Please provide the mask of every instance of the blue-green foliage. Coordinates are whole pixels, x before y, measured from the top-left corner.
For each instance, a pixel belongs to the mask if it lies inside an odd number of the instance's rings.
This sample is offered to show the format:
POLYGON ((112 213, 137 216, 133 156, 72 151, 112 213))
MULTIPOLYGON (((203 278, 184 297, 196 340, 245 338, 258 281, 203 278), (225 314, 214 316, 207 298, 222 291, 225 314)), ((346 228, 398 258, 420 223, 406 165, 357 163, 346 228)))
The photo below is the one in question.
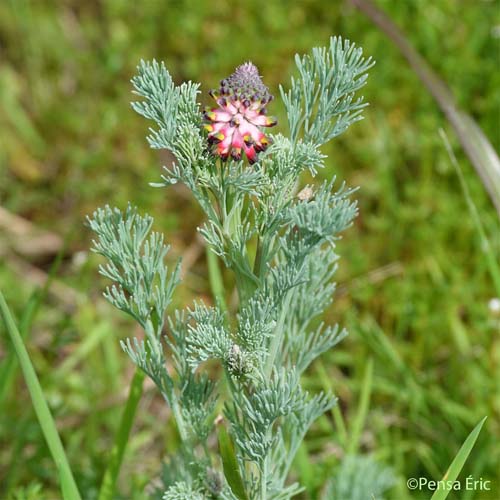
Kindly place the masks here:
POLYGON ((176 87, 163 64, 141 62, 132 83, 143 101, 132 103, 135 110, 156 124, 148 139, 152 148, 166 148, 175 156, 174 164, 165 168, 162 187, 181 181, 189 188, 208 218, 199 230, 210 247, 234 273, 239 302, 238 310, 229 312, 200 302, 182 312, 178 311, 168 316, 166 311, 178 280, 178 267, 169 275, 163 261, 168 251, 158 233, 150 233, 153 220, 149 216, 141 217, 130 206, 124 213, 108 207, 98 210, 89 223, 98 237, 93 248, 109 260, 100 272, 116 283, 104 294, 112 304, 134 317, 146 331, 146 342, 133 338, 121 344, 133 361, 154 381, 172 409, 183 445, 175 462, 176 474, 167 474, 165 499, 204 498, 236 498, 227 483, 213 479, 222 475, 218 455, 211 452, 207 441, 214 431, 215 408, 221 407, 235 446, 239 470, 248 498, 288 499, 302 490, 298 484, 286 485, 292 461, 303 438, 315 419, 336 404, 333 395, 320 393, 312 396, 301 388, 300 375, 317 356, 334 346, 346 333, 335 326, 318 325, 313 322, 331 302, 338 256, 335 251, 336 236, 350 225, 358 210, 350 198, 352 191, 343 187, 333 192, 333 181, 297 194, 299 174, 306 169, 313 173, 325 163, 319 147, 361 118, 362 98, 354 99, 354 94, 365 82, 370 63, 351 43, 332 37, 329 48, 314 49, 311 56, 296 57, 299 74, 288 92, 280 89, 288 114, 291 138, 278 134, 271 137, 272 143, 254 165, 232 160, 223 163, 209 152, 201 125, 201 114, 196 99, 199 86, 189 82, 176 87), (203 363, 214 360, 223 366, 228 394, 218 381, 209 380, 203 363))
POLYGON ((380 500, 386 490, 395 484, 395 478, 391 470, 381 465, 373 458, 369 456, 356 456, 346 456, 342 461, 336 473, 335 478, 331 480, 327 486, 323 496, 323 500, 380 500))
POLYGON ((367 79, 367 71, 373 64, 371 58, 363 59, 362 48, 357 48, 347 40, 343 40, 339 37, 333 37, 328 48, 314 48, 311 55, 296 56, 295 60, 300 75, 300 79, 292 79, 291 89, 287 92, 280 86, 282 97, 287 109, 292 142, 296 142, 302 131, 306 141, 316 145, 321 145, 342 133, 354 122, 362 118, 362 110, 366 105, 361 97, 354 99, 355 92, 365 84, 367 79))

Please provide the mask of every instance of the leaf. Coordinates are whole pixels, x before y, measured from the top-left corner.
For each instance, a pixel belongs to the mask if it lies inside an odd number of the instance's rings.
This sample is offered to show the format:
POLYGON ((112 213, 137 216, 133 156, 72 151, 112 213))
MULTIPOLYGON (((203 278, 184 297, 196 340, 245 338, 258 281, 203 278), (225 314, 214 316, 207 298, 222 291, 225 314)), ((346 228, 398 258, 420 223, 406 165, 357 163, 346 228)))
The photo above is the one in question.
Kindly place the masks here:
POLYGON ((127 444, 128 444, 132 427, 143 391, 143 384, 145 377, 144 372, 137 367, 130 385, 128 398, 120 420, 119 426, 115 436, 115 440, 101 484, 99 494, 99 500, 111 500, 115 494, 117 480, 121 467, 127 444))
MULTIPOLYGON (((73 231, 70 231, 50 268, 47 279, 42 287, 34 291, 29 298, 27 303, 24 308, 19 323, 19 328, 20 334, 23 340, 27 337, 33 323, 34 319, 47 295, 51 285, 56 275, 68 247, 73 231)), ((0 365, 0 411, 7 395, 10 391, 16 371, 17 365, 17 356, 15 350, 10 350, 5 358, 0 365)))
POLYGON ((59 478, 60 482, 63 499, 64 500, 73 500, 74 498, 73 493, 73 489, 72 478, 70 477, 61 470, 59 474, 59 478))
POLYGON ((361 434, 363 430, 368 412, 373 380, 373 359, 370 357, 366 365, 358 408, 357 412, 352 425, 349 444, 346 453, 348 455, 354 455, 358 450, 361 434))
MULTIPOLYGON (((444 144, 451 162, 455 168, 459 179, 470 214, 481 242, 481 248, 485 256, 485 260, 498 296, 500 296, 500 270, 495 253, 488 238, 479 212, 475 204, 461 168, 457 160, 453 150, 443 129, 440 129, 439 132, 444 144)), ((500 202, 500 183, 499 185, 499 204, 500 202)))
POLYGON ((58 431, 45 398, 39 381, 25 345, 2 293, 0 291, 0 315, 4 322, 6 329, 11 340, 24 376, 40 426, 53 459, 57 467, 61 481, 64 498, 68 500, 80 500, 80 495, 73 477, 58 431))
MULTIPOLYGON (((2 407, 13 383, 17 364, 17 358, 14 350, 8 350, 8 353, 4 360, 0 363, 0 408, 2 407)), ((40 294, 38 290, 35 290, 30 296, 24 308, 21 316, 19 329, 22 338, 24 339, 29 331, 29 327, 38 305, 40 294)))
POLYGON ((224 284, 222 274, 220 270, 217 256, 211 248, 207 244, 206 249, 206 254, 209 278, 209 281, 213 297, 219 306, 223 311, 227 311, 227 307, 224 295, 224 284))
MULTIPOLYGON (((456 480, 476 441, 484 423, 487 417, 484 417, 476 426, 469 435, 458 452, 442 480, 447 482, 449 484, 456 480)), ((447 489, 441 489, 437 488, 430 500, 444 500, 448 495, 451 490, 447 489)))
POLYGON ((240 474, 237 460, 231 439, 224 426, 220 425, 218 436, 219 446, 219 450, 222 460, 225 477, 234 495, 241 500, 248 500, 243 481, 240 474))

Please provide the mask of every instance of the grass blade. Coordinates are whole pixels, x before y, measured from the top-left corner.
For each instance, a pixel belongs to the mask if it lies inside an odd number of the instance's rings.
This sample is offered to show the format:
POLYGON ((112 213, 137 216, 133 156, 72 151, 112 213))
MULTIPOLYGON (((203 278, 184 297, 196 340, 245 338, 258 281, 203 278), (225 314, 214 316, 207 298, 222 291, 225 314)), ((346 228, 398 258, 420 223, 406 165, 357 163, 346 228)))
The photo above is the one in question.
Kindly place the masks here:
POLYGON ((58 470, 61 481, 61 486, 64 485, 63 493, 65 500, 80 500, 81 498, 64 450, 63 446, 54 421, 47 403, 37 376, 21 336, 2 293, 0 291, 0 315, 1 315, 19 361, 32 401, 39 423, 41 427, 49 449, 58 470))
POLYGON ((110 324, 106 322, 102 323, 99 323, 93 328, 89 330, 87 336, 78 344, 74 350, 55 370, 53 374, 54 378, 64 378, 83 360, 93 352, 106 337, 110 337, 114 340, 110 334, 111 328, 110 324))
POLYGON ((373 360, 371 357, 366 365, 358 408, 353 424, 349 442, 346 452, 346 455, 353 455, 357 452, 361 435, 365 422, 368 411, 373 379, 373 360))
POLYGON ((126 446, 128 442, 136 411, 143 392, 143 383, 146 375, 138 367, 135 372, 130 386, 129 393, 125 408, 123 412, 113 448, 111 452, 111 456, 102 481, 98 499, 101 500, 109 500, 115 497, 115 493, 116 483, 123 459, 126 446))
MULTIPOLYGON (((347 428, 339 404, 335 404, 331 411, 335 429, 338 435, 338 440, 341 446, 345 447, 348 441, 347 428)), ((334 388, 332 382, 332 378, 328 374, 321 359, 320 359, 315 362, 316 370, 323 389, 326 393, 330 392, 335 394, 334 388)))
MULTIPOLYGON (((476 426, 469 435, 458 452, 447 471, 443 477, 443 481, 452 482, 456 480, 464 465, 476 441, 484 423, 487 417, 484 417, 476 426)), ((450 491, 449 489, 443 489, 437 488, 430 500, 444 500, 448 495, 450 491)))
POLYGON ((461 169, 444 130, 440 129, 439 132, 443 141, 451 162, 456 170, 467 204, 470 213, 479 236, 481 244, 481 248, 485 254, 487 266, 496 290, 497 297, 500 297, 500 269, 495 255, 488 239, 486 233, 476 206, 473 200, 461 169))
MULTIPOLYGON (((72 237, 73 231, 70 231, 66 237, 60 250, 50 267, 48 275, 43 287, 33 291, 23 311, 19 324, 19 331, 22 339, 26 339, 33 323, 34 319, 47 295, 51 284, 55 277, 59 269, 72 237)), ((17 365, 17 359, 16 352, 13 350, 8 353, 4 362, 0 364, 0 410, 5 399, 13 383, 17 365)))
MULTIPOLYGON (((16 351, 10 349, 5 359, 0 365, 0 409, 1 409, 7 396, 10 392, 16 371, 17 363, 16 351)), ((36 312, 40 298, 40 293, 37 289, 30 296, 21 316, 19 330, 22 339, 25 339, 29 330, 36 312)))

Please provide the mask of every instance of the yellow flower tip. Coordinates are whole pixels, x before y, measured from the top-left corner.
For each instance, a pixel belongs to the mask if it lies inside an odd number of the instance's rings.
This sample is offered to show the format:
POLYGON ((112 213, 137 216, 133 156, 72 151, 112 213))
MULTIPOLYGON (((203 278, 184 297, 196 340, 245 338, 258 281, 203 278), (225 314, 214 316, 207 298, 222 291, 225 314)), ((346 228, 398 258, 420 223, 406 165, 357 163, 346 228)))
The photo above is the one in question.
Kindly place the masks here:
POLYGON ((210 120, 213 121, 217 120, 216 119, 216 115, 215 112, 210 110, 211 111, 205 111, 205 117, 210 120))

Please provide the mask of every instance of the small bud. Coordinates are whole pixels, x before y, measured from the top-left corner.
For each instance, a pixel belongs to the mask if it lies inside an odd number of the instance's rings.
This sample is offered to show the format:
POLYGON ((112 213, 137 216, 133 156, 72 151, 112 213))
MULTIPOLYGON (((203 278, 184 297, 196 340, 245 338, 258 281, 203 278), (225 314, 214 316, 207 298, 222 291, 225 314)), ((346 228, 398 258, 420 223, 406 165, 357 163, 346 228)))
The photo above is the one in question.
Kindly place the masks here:
POLYGON ((297 198, 302 201, 308 201, 312 198, 314 193, 311 187, 310 186, 306 186, 297 194, 297 198))
POLYGON ((249 372, 249 368, 245 353, 241 349, 237 344, 233 344, 230 350, 228 360, 228 364, 231 371, 233 375, 238 376, 242 375, 249 372))
POLYGON ((206 484, 207 488, 211 494, 216 497, 220 495, 223 490, 224 486, 224 481, 222 476, 219 472, 212 468, 208 468, 206 472, 206 484))

